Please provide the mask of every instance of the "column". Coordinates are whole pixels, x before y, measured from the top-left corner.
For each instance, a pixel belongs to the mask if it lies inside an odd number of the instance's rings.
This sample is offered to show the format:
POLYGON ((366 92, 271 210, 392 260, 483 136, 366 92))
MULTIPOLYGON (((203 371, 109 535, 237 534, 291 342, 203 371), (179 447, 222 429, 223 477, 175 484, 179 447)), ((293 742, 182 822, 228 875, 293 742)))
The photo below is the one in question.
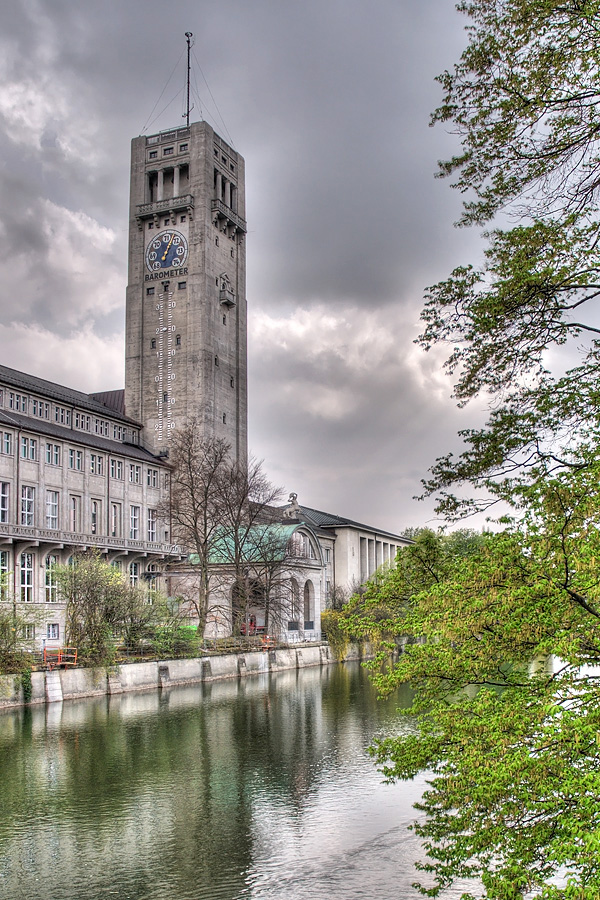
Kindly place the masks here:
POLYGON ((180 189, 180 166, 176 165, 174 168, 173 191, 173 197, 178 197, 180 189))
POLYGON ((157 185, 157 201, 163 200, 164 180, 164 173, 162 169, 160 169, 157 174, 158 178, 157 185))

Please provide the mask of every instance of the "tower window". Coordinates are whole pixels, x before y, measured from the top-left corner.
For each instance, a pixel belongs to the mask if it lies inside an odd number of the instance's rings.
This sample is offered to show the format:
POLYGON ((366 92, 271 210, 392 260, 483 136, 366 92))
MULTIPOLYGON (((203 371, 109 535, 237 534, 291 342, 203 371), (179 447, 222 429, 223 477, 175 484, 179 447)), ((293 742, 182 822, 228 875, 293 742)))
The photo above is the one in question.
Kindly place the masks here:
POLYGON ((185 290, 187 286, 187 282, 185 281, 181 281, 183 282, 178 282, 178 290, 185 290))
POLYGON ((155 150, 151 151, 150 151, 148 155, 149 159, 156 159, 157 157, 157 151, 155 150))
POLYGON ((234 171, 234 167, 233 163, 230 163, 230 169, 233 173, 234 171))
POLYGON ((218 157, 218 149, 216 148, 214 148, 214 156, 217 157, 218 157))
POLYGON ((156 349, 156 339, 151 339, 151 348, 152 350, 156 349))
POLYGON ((215 245, 218 246, 219 244, 219 240, 218 235, 215 239, 215 245))
POLYGON ((181 335, 177 334, 179 335, 176 335, 176 346, 181 346, 181 335))
POLYGON ((186 216, 185 214, 180 216, 180 223, 182 223, 186 221, 186 216))
POLYGON ((168 393, 163 393, 163 402, 166 403, 168 402, 168 393))
POLYGON ((183 143, 179 145, 179 150, 180 152, 184 152, 188 150, 188 145, 187 143, 183 143))
POLYGON ((164 220, 164 225, 167 226, 170 224, 170 220, 171 219, 167 218, 165 219, 164 220))
POLYGON ((219 360, 218 356, 215 356, 215 366, 218 367, 219 365, 219 360))
POLYGON ((222 417, 222 420, 225 425, 226 423, 226 414, 224 413, 222 417))
POLYGON ((234 379, 233 375, 230 379, 230 385, 233 389, 234 385, 234 379))
POLYGON ((165 147, 163 150, 163 155, 165 156, 172 155, 174 151, 174 147, 165 147))
POLYGON ((223 324, 226 325, 226 315, 223 315, 223 324))
POLYGON ((151 296, 154 295, 155 292, 155 288, 153 287, 148 287, 146 290, 146 294, 147 296, 151 296))

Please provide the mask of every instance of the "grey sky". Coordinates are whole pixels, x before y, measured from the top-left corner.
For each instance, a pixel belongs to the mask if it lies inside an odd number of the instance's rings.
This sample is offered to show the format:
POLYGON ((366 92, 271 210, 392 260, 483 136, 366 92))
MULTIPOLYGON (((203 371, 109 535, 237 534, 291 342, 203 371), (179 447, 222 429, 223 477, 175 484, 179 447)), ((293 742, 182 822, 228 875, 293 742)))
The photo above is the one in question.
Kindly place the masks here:
POLYGON ((122 386, 130 139, 145 128, 150 133, 182 123, 185 31, 195 33, 194 68, 200 96, 191 118, 205 118, 246 157, 250 391, 250 445, 274 481, 298 493, 301 502, 395 530, 431 519, 431 506, 410 500, 435 456, 457 446, 456 429, 474 424, 477 410, 457 411, 440 368, 441 354, 424 355, 413 345, 424 288, 478 253, 477 235, 452 228, 460 198, 433 176, 437 159, 451 154, 454 140, 440 128, 429 129, 428 118, 441 96, 433 77, 458 58, 464 42, 463 21, 449 0, 287 0, 231 0, 226 4, 145 0, 20 0, 4 10, 0 47, 0 231, 5 267, 0 296, 0 360, 5 364, 88 391, 122 386), (175 72, 150 120, 151 112, 174 67, 175 72))

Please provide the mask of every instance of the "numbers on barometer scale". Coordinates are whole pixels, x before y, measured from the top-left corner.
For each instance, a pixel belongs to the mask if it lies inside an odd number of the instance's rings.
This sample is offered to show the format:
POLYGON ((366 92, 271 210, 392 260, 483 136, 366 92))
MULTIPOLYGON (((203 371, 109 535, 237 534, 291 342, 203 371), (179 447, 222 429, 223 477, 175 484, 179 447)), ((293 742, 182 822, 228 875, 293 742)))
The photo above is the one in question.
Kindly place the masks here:
POLYGON ((175 377, 174 367, 175 347, 173 313, 177 303, 172 298, 174 293, 168 289, 168 285, 164 285, 156 304, 157 319, 158 323, 156 329, 157 351, 157 372, 155 378, 158 394, 156 402, 158 415, 158 422, 154 425, 158 441, 169 440, 174 426, 172 419, 172 408, 176 402, 173 392, 175 377))

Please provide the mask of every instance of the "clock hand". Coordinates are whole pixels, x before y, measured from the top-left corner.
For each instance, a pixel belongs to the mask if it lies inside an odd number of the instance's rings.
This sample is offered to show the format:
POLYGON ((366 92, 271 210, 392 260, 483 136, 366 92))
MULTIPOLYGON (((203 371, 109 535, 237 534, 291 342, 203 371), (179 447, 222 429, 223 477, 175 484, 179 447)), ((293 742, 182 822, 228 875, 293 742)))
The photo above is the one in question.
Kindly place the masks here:
POLYGON ((173 233, 165 251, 162 257, 162 261, 165 261, 166 258, 174 238, 175 234, 173 233))

